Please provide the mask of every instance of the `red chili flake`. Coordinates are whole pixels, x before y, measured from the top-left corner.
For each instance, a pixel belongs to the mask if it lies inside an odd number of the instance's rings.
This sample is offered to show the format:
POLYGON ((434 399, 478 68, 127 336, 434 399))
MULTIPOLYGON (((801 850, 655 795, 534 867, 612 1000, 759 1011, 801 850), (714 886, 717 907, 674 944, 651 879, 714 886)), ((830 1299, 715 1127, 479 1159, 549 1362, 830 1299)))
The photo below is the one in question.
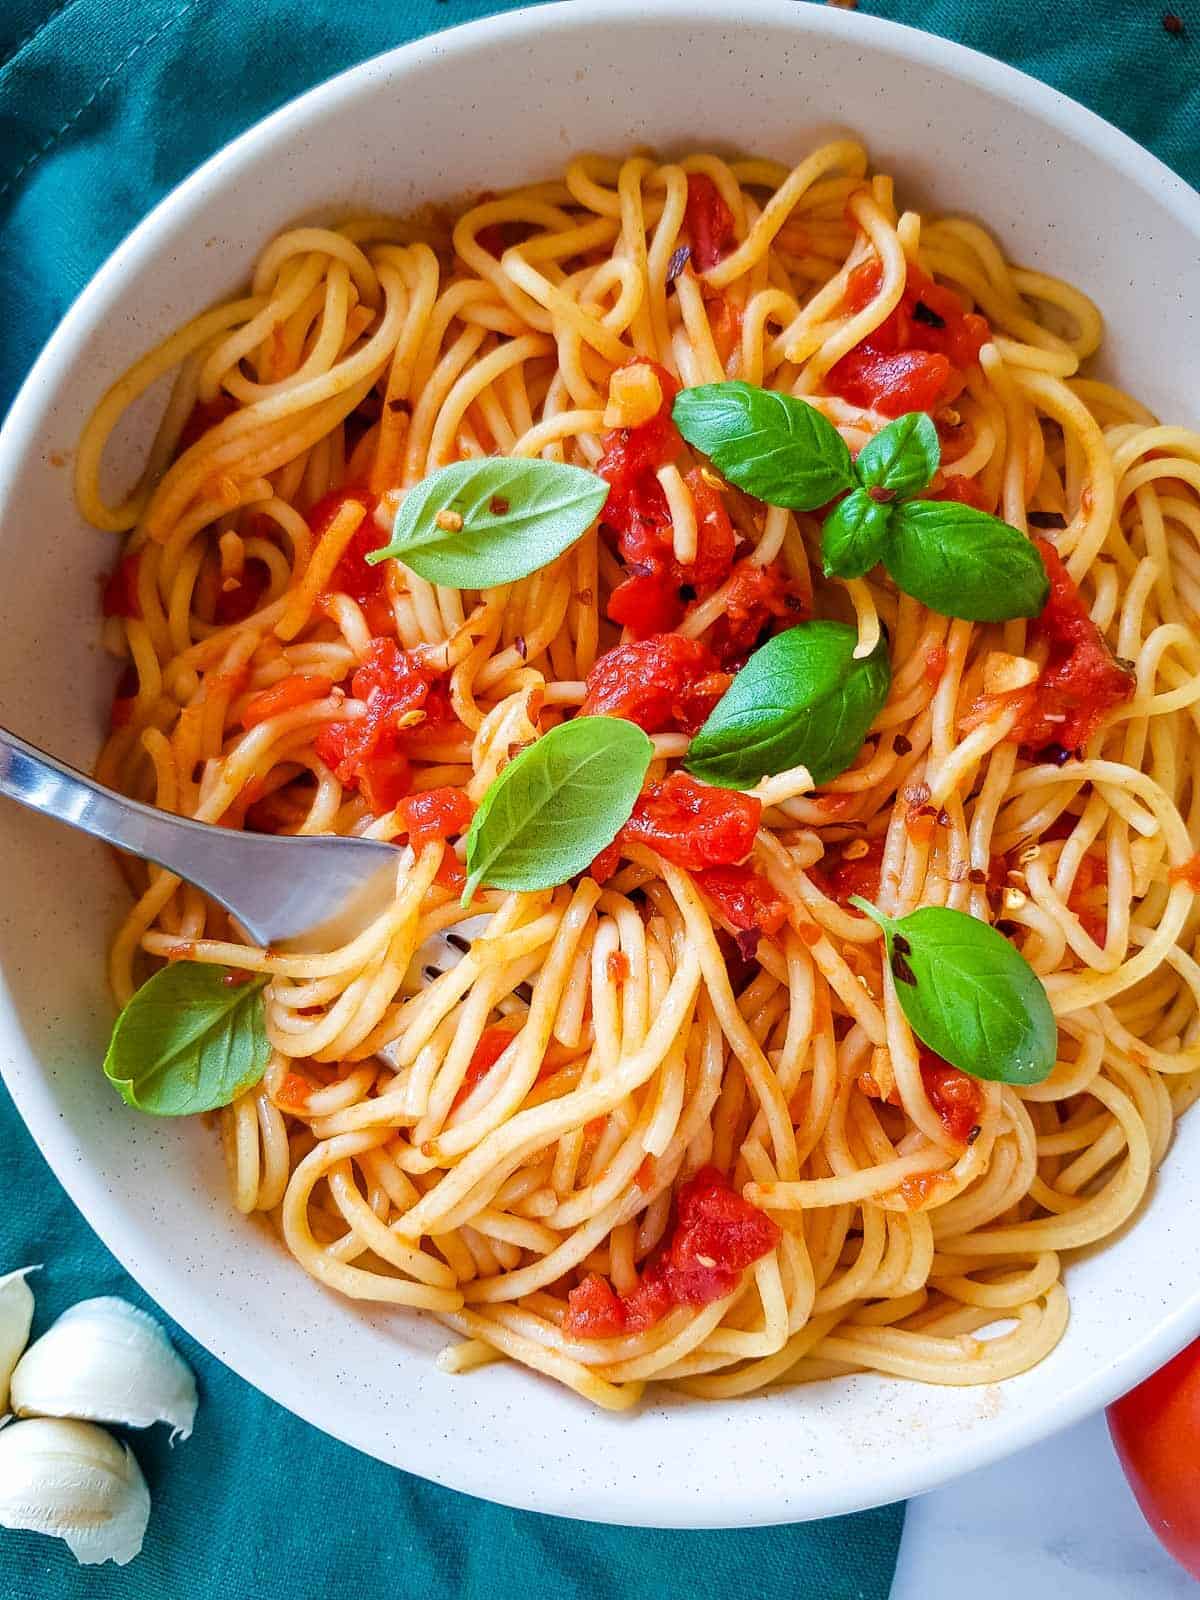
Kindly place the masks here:
POLYGON ((1178 36, 1184 34, 1185 26, 1181 17, 1174 13, 1165 13, 1162 19, 1162 24, 1165 31, 1172 35, 1178 36))

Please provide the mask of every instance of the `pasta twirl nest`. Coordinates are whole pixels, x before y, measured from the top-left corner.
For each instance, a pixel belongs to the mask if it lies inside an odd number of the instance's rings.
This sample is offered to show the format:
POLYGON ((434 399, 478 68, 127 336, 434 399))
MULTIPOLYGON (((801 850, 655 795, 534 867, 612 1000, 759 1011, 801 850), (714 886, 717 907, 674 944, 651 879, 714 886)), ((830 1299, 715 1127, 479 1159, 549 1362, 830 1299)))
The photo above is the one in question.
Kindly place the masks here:
MULTIPOLYGON (((977 224, 898 210, 892 184, 849 139, 818 149, 791 171, 765 160, 577 158, 561 177, 478 204, 442 235, 374 217, 282 234, 262 253, 245 296, 200 316, 136 365, 101 403, 78 452, 78 498, 91 522, 129 537, 105 594, 106 640, 126 666, 97 775, 127 792, 208 823, 284 832, 349 831, 408 844, 391 907, 345 946, 313 954, 245 947, 218 908, 165 874, 128 867, 137 900, 112 948, 111 984, 123 1005, 162 961, 223 969, 236 1003, 205 977, 215 1052, 238 1069, 205 1091, 220 1113, 237 1207, 272 1213, 301 1266, 342 1294, 434 1313, 462 1336, 440 1363, 455 1372, 506 1356, 615 1409, 661 1382, 713 1399, 864 1368, 933 1383, 989 1383, 1029 1368, 1054 1346, 1067 1323, 1063 1255, 1108 1237, 1134 1213, 1200 1080, 1193 757, 1200 690, 1200 440, 1080 370, 1102 339, 1099 313, 1077 289, 1009 264, 977 224), (118 507, 98 492, 104 442, 126 407, 167 372, 175 387, 141 481, 118 507), (590 732, 605 717, 639 725, 647 739, 590 732)), ((150 1110, 188 1109, 114 1067, 128 1098, 150 1110)))

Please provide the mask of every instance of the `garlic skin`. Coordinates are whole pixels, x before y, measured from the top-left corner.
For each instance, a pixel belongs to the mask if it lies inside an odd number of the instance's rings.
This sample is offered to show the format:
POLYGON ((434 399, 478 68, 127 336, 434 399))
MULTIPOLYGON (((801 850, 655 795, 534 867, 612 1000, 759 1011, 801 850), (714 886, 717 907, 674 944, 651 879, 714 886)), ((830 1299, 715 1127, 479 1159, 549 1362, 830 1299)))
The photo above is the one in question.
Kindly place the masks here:
POLYGON ((81 1301, 62 1314, 49 1330, 32 1344, 18 1362, 11 1378, 11 1405, 17 1416, 66 1417, 144 1428, 160 1421, 171 1424, 171 1439, 190 1436, 198 1399, 193 1375, 171 1345, 160 1325, 150 1316, 119 1297, 102 1297, 81 1301))
POLYGON ((0 1415, 8 1410, 10 1379, 28 1340, 34 1309, 34 1297, 25 1280, 28 1273, 38 1270, 38 1266, 28 1266, 0 1277, 0 1415))
POLYGON ((150 1509, 149 1493, 133 1453, 93 1423, 40 1418, 17 1422, 0 1431, 0 1526, 39 1532, 63 1539, 81 1564, 96 1564, 111 1560, 123 1566, 141 1551, 150 1509))

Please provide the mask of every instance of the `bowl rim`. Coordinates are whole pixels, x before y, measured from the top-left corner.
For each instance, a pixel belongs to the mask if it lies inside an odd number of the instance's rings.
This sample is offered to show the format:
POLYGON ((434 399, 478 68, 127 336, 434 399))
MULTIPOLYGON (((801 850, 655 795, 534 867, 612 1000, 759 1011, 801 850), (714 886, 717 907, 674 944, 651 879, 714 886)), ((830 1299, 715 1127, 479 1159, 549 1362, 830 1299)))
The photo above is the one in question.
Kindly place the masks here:
MULTIPOLYGON (((1086 107, 1018 69, 951 40, 881 18, 782 0, 665 0, 647 11, 644 0, 558 0, 477 19, 373 55, 291 99, 217 151, 158 202, 106 260, 72 303, 20 386, 0 433, 0 475, 37 447, 33 427, 41 397, 70 371, 77 346, 116 280, 144 259, 156 255, 177 214, 231 183, 267 149, 285 147, 293 126, 318 106, 323 113, 352 101, 365 81, 402 77, 433 59, 480 49, 501 50, 543 31, 588 30, 599 21, 631 28, 668 19, 741 29, 758 22, 845 43, 941 72, 990 92, 1074 141, 1088 143, 1105 163, 1157 198, 1200 243, 1200 194, 1155 156, 1086 107)), ((12 1099, 48 1165, 94 1231, 169 1316, 246 1381, 294 1414, 357 1449, 461 1492, 543 1513, 661 1527, 745 1527, 797 1520, 797 1508, 778 1491, 765 1497, 762 1486, 722 1485, 719 1507, 673 1497, 669 1485, 659 1482, 651 1505, 643 1493, 607 1491, 584 1506, 553 1485, 532 1493, 514 1477, 499 1496, 490 1458, 458 1455, 450 1471, 432 1470, 427 1454, 405 1462, 378 1453, 377 1443, 352 1419, 314 1403, 306 1386, 283 1365, 269 1365, 242 1351, 215 1309, 177 1272, 140 1262, 135 1239, 108 1215, 106 1188, 95 1173, 65 1156, 62 1118, 43 1072, 4 1071, 12 1099)), ((921 1493, 1071 1426, 1132 1387, 1200 1333, 1200 1284, 1194 1293, 1122 1355, 1071 1386, 1057 1406, 998 1417, 987 1430, 908 1463, 880 1461, 871 1469, 866 1490, 838 1482, 807 1493, 802 1520, 866 1509, 921 1493)))

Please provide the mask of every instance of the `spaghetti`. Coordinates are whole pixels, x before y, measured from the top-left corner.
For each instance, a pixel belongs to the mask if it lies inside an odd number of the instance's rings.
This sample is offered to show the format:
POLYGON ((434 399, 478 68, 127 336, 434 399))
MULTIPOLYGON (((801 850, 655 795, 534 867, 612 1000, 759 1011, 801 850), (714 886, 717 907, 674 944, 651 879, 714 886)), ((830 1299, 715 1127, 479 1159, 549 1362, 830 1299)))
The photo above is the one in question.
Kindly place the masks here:
POLYGON ((1026 1370, 1053 1349, 1067 1322, 1063 1256, 1112 1235, 1138 1208, 1179 1115, 1199 1093, 1195 741, 1200 718, 1200 439, 1081 370, 1103 329, 1080 291, 1009 262, 975 222, 903 212, 857 142, 839 141, 801 161, 579 157, 557 177, 418 224, 374 216, 284 232, 263 251, 246 294, 198 317, 137 363, 102 400, 80 443, 76 489, 84 516, 127 541, 105 593, 105 641, 126 666, 97 776, 162 808, 214 824, 298 833, 351 832, 400 844, 392 905, 347 945, 311 954, 247 947, 221 911, 164 870, 125 864, 137 898, 111 949, 111 987, 124 1004, 152 965, 182 958, 264 975, 271 1057, 263 1079, 219 1114, 238 1209, 270 1213, 303 1269, 350 1298, 429 1310, 462 1337, 440 1359, 450 1373, 509 1357, 614 1410, 661 1382, 710 1399, 863 1369, 934 1383, 986 1384, 1026 1370), (814 564, 819 519, 761 504, 729 485, 673 433, 671 393, 732 377, 805 398, 857 452, 901 411, 933 415, 943 462, 930 494, 987 509, 1040 538, 1054 589, 1041 618, 980 625, 928 611, 882 573, 827 581, 814 564), (738 791, 685 795, 679 757, 756 642, 813 614, 852 622, 865 656, 887 635, 892 688, 854 765, 819 787, 801 767, 738 791), (461 832, 511 757, 581 710, 637 720, 654 741, 647 823, 625 831, 593 872, 546 891, 482 890, 462 908, 461 832), (891 914, 944 905, 1001 925, 1043 981, 1060 1029, 1056 1070, 1028 1088, 964 1077, 913 1039, 873 924, 846 903, 859 892, 891 914), (599 526, 530 577, 480 593, 433 587, 395 560, 368 565, 407 489, 448 463, 492 454, 566 462, 598 471, 612 486, 599 526), (171 394, 138 485, 114 506, 99 486, 105 442, 130 404, 170 374, 171 394))

